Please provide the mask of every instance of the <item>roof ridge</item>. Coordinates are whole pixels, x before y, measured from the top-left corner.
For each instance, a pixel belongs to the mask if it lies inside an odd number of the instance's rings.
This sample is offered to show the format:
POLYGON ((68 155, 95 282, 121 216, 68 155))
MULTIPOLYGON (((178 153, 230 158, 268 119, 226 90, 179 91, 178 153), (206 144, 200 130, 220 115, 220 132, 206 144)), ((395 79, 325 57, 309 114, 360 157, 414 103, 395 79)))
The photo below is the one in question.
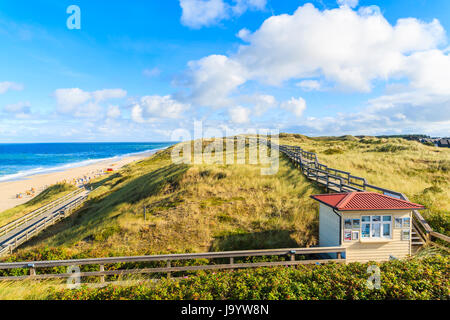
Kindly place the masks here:
POLYGON ((350 192, 342 199, 336 204, 336 208, 342 208, 346 206, 353 198, 357 192, 350 192))

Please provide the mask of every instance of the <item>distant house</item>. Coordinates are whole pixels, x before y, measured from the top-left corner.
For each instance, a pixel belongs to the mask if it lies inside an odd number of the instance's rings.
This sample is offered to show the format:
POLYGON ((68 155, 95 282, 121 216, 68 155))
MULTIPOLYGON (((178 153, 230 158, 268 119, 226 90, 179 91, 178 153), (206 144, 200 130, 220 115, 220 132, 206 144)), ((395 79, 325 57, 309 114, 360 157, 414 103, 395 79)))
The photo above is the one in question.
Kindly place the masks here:
POLYGON ((393 257, 400 259, 412 254, 411 249, 412 237, 411 233, 412 219, 412 210, 424 209, 424 206, 385 195, 372 192, 353 192, 349 193, 323 194, 310 196, 320 203, 319 218, 319 243, 321 247, 346 247, 346 260, 350 262, 355 261, 363 262, 372 261, 386 261, 393 257))
POLYGON ((437 145, 440 147, 450 147, 450 139, 448 138, 445 138, 441 139, 437 141, 437 145))

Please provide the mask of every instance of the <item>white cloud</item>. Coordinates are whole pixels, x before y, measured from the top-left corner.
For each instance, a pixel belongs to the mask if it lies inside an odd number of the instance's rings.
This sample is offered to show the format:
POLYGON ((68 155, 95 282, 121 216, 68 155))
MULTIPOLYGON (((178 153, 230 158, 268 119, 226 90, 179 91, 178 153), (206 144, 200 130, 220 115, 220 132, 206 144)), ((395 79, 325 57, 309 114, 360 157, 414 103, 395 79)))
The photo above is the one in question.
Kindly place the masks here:
MULTIPOLYGON (((378 7, 363 7, 356 11, 345 5, 335 9, 320 11, 311 4, 306 4, 297 9, 293 15, 286 14, 269 17, 253 34, 244 28, 237 35, 249 43, 240 46, 238 51, 230 56, 220 55, 212 55, 188 63, 188 78, 187 85, 191 91, 186 100, 198 105, 217 108, 236 105, 230 96, 237 93, 239 87, 252 80, 271 85, 280 85, 285 81, 296 79, 305 79, 297 84, 305 90, 319 90, 321 86, 320 82, 308 78, 321 76, 332 86, 346 90, 368 92, 372 90, 372 82, 376 80, 386 80, 412 76, 414 72, 415 59, 425 59, 423 52, 433 50, 445 40, 445 32, 437 19, 427 23, 411 18, 398 20, 395 25, 391 25, 379 11, 378 7)), ((418 85, 421 78, 417 78, 418 85)))
POLYGON ((270 108, 277 107, 278 103, 275 97, 271 95, 263 94, 255 94, 253 95, 245 95, 239 96, 238 101, 246 104, 252 106, 252 110, 253 112, 256 116, 260 116, 264 114, 270 108))
POLYGON ((239 50, 232 58, 249 72, 249 79, 257 79, 267 84, 278 85, 287 80, 323 75, 328 81, 335 82, 338 86, 359 91, 370 91, 372 81, 378 79, 387 79, 399 73, 404 59, 413 52, 431 49, 442 43, 445 38, 445 32, 437 20, 427 23, 411 18, 398 20, 393 27, 377 10, 364 8, 355 11, 346 6, 330 10, 320 11, 311 4, 306 4, 297 9, 293 15, 285 14, 271 17, 264 21, 260 28, 251 34, 245 36, 249 43, 241 46, 239 50))
POLYGON ((245 108, 241 106, 235 106, 237 107, 233 107, 228 110, 230 118, 230 119, 233 123, 240 124, 247 123, 251 120, 249 118, 251 113, 250 109, 245 108))
POLYGON ((115 105, 111 105, 108 107, 107 116, 107 117, 112 119, 119 118, 121 114, 121 112, 119 106, 115 105))
POLYGON ((140 99, 140 101, 133 106, 131 113, 132 120, 136 122, 141 123, 148 121, 152 121, 155 119, 167 118, 172 119, 176 119, 180 118, 183 112, 191 107, 187 104, 182 103, 175 100, 170 96, 161 96, 155 95, 153 96, 145 96, 140 99))
POLYGON ((292 113, 297 117, 300 117, 303 113, 306 108, 306 101, 302 98, 300 97, 296 99, 297 98, 292 97, 289 101, 284 101, 286 102, 281 103, 281 108, 286 110, 292 113))
POLYGON ((103 100, 122 98, 126 96, 128 92, 122 89, 102 89, 104 90, 99 90, 92 92, 92 97, 97 101, 105 101, 103 100))
POLYGON ((57 112, 65 114, 71 114, 77 117, 93 117, 101 115, 102 108, 99 103, 106 100, 113 99, 124 98, 128 92, 122 89, 106 89, 88 92, 78 88, 65 88, 55 90, 54 94, 57 104, 57 112))
POLYGON ((0 82, 0 94, 3 94, 10 90, 20 91, 23 90, 23 85, 18 83, 6 81, 4 82, 0 82))
POLYGON ((241 15, 248 10, 264 10, 266 5, 267 0, 233 0, 233 4, 228 3, 223 0, 180 0, 180 5, 182 9, 182 14, 181 21, 183 25, 197 29, 205 26, 209 26, 217 24, 222 20, 228 19, 231 17, 241 15))
POLYGON ((357 6, 358 6, 359 0, 337 0, 338 5, 341 6, 347 6, 351 8, 353 8, 357 6))
POLYGON ((77 107, 91 99, 91 94, 82 90, 78 88, 69 88, 67 89, 59 89, 55 90, 54 95, 56 99, 58 107, 58 111, 62 113, 69 113, 74 111, 77 107))
POLYGON ((182 9, 182 14, 181 21, 183 25, 193 28, 198 28, 215 24, 228 16, 226 5, 222 0, 180 0, 180 5, 182 9))
POLYGON ((300 82, 295 85, 301 88, 305 91, 310 91, 319 90, 321 89, 321 85, 319 81, 315 80, 304 80, 300 82))
POLYGON ((246 81, 245 71, 237 62, 222 55, 211 55, 196 61, 191 61, 188 63, 189 71, 188 78, 189 76, 188 84, 192 90, 189 98, 195 103, 203 106, 218 107, 223 107, 230 104, 228 97, 237 87, 246 81))

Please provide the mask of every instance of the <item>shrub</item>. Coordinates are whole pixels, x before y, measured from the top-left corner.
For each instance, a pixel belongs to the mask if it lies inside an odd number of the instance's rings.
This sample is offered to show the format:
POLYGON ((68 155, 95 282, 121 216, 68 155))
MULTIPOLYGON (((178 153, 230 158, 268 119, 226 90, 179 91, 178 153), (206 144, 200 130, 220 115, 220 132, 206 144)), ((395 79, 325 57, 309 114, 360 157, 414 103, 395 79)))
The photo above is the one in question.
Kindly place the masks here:
POLYGON ((150 287, 142 283, 135 286, 125 287, 116 287, 111 285, 100 289, 92 289, 85 287, 75 290, 54 290, 50 292, 47 298, 68 300, 77 299, 83 300, 148 299, 154 300, 203 299, 231 299, 235 300, 244 299, 282 300, 329 299, 448 299, 450 294, 448 273, 449 269, 449 258, 436 255, 420 259, 416 258, 408 261, 399 260, 378 264, 381 270, 381 289, 369 289, 366 284, 368 278, 367 267, 375 263, 352 263, 345 265, 334 264, 301 266, 294 268, 288 268, 284 267, 215 272, 202 272, 194 276, 186 277, 176 281, 163 279, 150 287))

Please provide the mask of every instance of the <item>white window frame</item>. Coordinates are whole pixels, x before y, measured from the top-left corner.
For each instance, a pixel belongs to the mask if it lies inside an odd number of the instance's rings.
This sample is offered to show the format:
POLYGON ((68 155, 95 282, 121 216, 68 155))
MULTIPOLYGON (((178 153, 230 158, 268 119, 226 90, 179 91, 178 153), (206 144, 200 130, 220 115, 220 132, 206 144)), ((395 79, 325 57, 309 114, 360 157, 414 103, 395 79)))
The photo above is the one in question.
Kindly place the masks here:
POLYGON ((393 216, 391 215, 376 214, 374 215, 361 215, 360 228, 360 239, 392 239, 392 234, 393 232, 392 228, 393 222, 393 216), (379 225, 380 229, 380 236, 373 236, 373 226, 375 225, 379 225), (363 225, 366 225, 364 224, 369 224, 369 236, 363 236, 363 225), (384 236, 383 233, 383 228, 385 224, 389 224, 389 236, 384 236), (373 217, 380 217, 380 221, 373 221, 373 217), (390 217, 390 221, 383 221, 383 217, 390 217), (363 217, 369 217, 369 221, 363 221, 363 217))

